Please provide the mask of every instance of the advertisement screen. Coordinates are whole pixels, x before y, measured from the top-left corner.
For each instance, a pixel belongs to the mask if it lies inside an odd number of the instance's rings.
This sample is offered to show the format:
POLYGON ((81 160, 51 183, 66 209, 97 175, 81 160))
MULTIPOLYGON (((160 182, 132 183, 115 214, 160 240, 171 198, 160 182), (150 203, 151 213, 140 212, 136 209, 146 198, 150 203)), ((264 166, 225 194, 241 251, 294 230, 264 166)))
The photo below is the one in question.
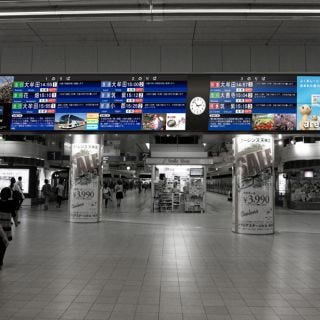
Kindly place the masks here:
POLYGON ((17 76, 14 81, 11 126, 12 131, 67 131, 71 132, 78 131, 161 131, 172 130, 181 131, 185 130, 187 100, 187 85, 186 76, 164 77, 156 76, 152 77, 110 76, 86 76, 40 77, 17 76))
POLYGON ((303 131, 316 131, 320 130, 320 76, 298 76, 297 81, 297 129, 303 131))
POLYGON ((10 128, 10 116, 12 100, 13 85, 14 77, 10 76, 0 76, 0 130, 9 130, 10 128))
POLYGON ((296 130, 296 77, 291 75, 287 76, 282 75, 266 76, 251 75, 247 76, 214 76, 210 82, 209 115, 209 120, 208 131, 291 131, 296 130))
POLYGON ((30 171, 29 169, 9 168, 0 168, 0 190, 5 187, 9 187, 10 183, 10 180, 13 176, 16 180, 21 176, 22 178, 23 193, 29 193, 29 175, 30 171))
POLYGON ((83 75, 0 75, 0 130, 16 132, 62 132, 66 133, 79 132, 232 132, 293 132, 318 131, 320 127, 320 75, 266 74, 214 74, 167 74, 153 75, 89 74, 83 75))

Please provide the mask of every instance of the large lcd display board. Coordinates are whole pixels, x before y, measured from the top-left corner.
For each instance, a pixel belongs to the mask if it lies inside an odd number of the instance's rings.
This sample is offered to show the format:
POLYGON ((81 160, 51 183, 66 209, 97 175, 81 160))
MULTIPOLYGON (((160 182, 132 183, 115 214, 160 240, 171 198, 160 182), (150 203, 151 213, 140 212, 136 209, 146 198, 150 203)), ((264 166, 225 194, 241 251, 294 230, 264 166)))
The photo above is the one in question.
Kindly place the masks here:
POLYGON ((316 131, 320 130, 320 75, 280 75, 207 74, 173 75, 126 75, 80 74, 78 75, 28 75, 0 76, 0 130, 15 132, 148 132, 271 132, 316 131))
POLYGON ((208 131, 289 131, 296 130, 296 76, 255 76, 251 75, 249 76, 222 76, 212 77, 210 84, 209 118, 208 131))
POLYGON ((13 96, 11 130, 18 131, 34 130, 40 131, 146 131, 185 130, 186 120, 187 94, 187 82, 185 76, 170 77, 165 79, 160 77, 134 77, 106 76, 99 79, 93 76, 81 77, 51 77, 43 78, 39 77, 36 79, 24 76, 15 78, 13 89, 13 96))

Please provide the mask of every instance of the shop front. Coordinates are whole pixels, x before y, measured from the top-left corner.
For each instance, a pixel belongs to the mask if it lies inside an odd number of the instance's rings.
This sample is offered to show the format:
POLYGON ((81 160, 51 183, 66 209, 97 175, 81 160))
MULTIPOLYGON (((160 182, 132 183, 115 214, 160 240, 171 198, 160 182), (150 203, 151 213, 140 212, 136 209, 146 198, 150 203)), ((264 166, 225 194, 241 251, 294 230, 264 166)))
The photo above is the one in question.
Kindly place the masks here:
POLYGON ((152 165, 152 208, 154 213, 206 213, 206 181, 207 167, 212 160, 204 158, 195 158, 191 159, 179 158, 151 158, 146 160, 148 164, 152 165))

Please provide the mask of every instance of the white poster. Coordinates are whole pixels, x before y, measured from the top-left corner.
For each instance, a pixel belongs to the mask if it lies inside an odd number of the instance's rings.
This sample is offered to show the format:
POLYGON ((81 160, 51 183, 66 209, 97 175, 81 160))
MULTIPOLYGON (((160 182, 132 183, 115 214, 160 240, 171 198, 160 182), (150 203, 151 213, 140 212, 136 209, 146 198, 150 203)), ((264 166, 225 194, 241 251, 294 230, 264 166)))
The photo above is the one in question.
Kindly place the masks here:
POLYGON ((10 180, 13 176, 17 182, 18 178, 18 177, 22 177, 22 181, 23 191, 25 193, 29 193, 29 175, 30 169, 16 168, 0 168, 0 190, 5 187, 9 187, 10 183, 10 180))
POLYGON ((101 190, 100 185, 100 163, 101 153, 100 144, 90 143, 72 143, 71 160, 70 195, 70 220, 73 222, 97 222, 101 219, 99 215, 100 209, 100 194, 101 190))
POLYGON ((233 208, 233 231, 238 233, 257 234, 267 234, 274 233, 274 193, 273 142, 273 137, 268 135, 256 135, 252 136, 245 135, 234 138, 234 165, 233 188, 233 197, 234 201, 233 208))

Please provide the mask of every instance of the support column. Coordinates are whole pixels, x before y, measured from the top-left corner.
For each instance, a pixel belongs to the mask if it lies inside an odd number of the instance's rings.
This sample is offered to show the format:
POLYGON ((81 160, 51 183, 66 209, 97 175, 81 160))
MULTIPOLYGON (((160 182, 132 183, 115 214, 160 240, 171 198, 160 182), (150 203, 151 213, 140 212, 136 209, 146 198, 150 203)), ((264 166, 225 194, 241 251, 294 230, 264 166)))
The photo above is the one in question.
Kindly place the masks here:
POLYGON ((260 234, 265 235, 274 233, 274 141, 272 135, 239 135, 234 138, 233 145, 234 154, 233 177, 233 203, 232 207, 233 215, 232 231, 236 233, 247 234, 260 234))
POLYGON ((102 171, 103 173, 102 163, 103 145, 104 147, 103 135, 88 134, 87 135, 76 134, 72 136, 70 179, 70 190, 69 213, 71 222, 83 222, 87 223, 92 222, 97 222, 101 221, 102 209, 102 171))

